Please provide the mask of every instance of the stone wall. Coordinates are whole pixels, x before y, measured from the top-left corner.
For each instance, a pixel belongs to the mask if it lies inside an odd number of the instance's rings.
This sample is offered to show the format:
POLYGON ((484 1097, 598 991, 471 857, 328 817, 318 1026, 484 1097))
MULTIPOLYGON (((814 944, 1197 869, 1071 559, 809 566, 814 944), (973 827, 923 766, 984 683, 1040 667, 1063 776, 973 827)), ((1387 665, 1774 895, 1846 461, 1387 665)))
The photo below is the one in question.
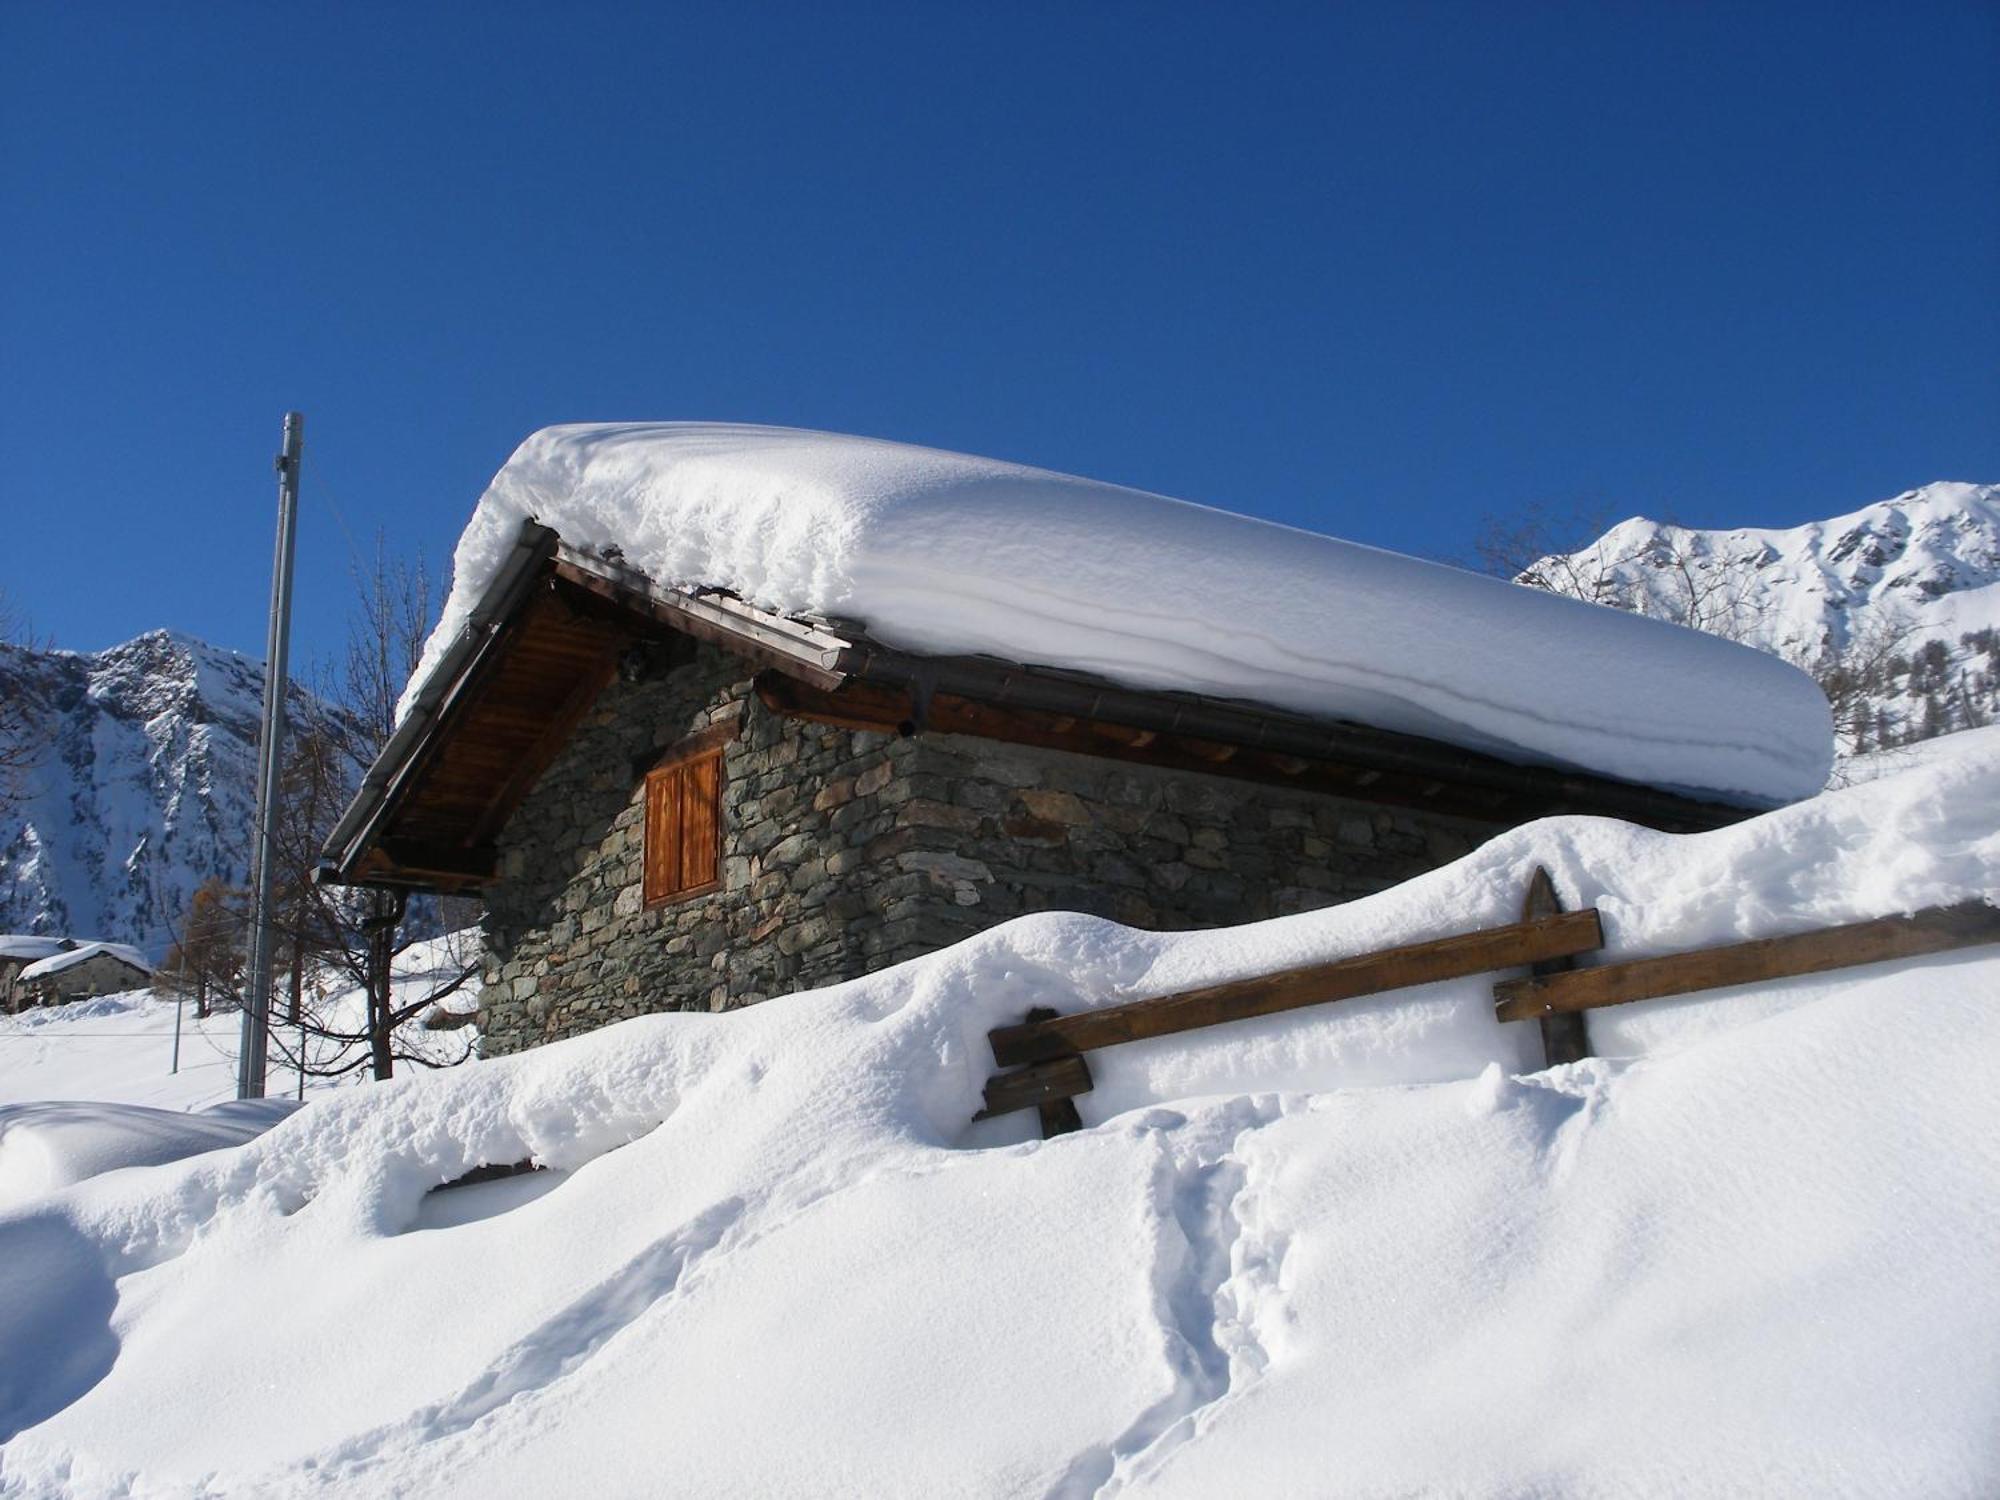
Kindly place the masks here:
POLYGON ((897 736, 832 728, 770 713, 755 696, 747 663, 704 645, 687 661, 611 685, 499 837, 501 879, 488 891, 482 1029, 488 1055, 520 1049, 650 1010, 726 1008, 855 976, 938 948, 1003 919, 1041 909, 1076 909, 1155 929, 1218 926, 1309 909, 1385 887, 1467 851, 1491 828, 1240 781, 950 735, 897 736), (739 728, 723 753, 721 888, 649 908, 642 903, 643 773, 665 750, 698 731, 734 720, 739 728))

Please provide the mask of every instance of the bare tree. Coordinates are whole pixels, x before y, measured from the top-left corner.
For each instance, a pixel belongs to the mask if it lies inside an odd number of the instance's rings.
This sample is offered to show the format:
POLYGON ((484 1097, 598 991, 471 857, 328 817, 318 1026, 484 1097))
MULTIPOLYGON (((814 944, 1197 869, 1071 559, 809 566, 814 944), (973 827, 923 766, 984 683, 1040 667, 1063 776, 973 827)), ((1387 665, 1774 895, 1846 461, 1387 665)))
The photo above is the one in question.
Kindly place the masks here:
POLYGON ((245 961, 246 908, 247 894, 212 876, 195 890, 178 937, 169 950, 162 969, 167 985, 195 999, 197 1017, 210 1016, 218 997, 234 1002, 240 994, 245 961))
POLYGON ((429 569, 421 557, 413 564, 389 557, 383 536, 378 532, 374 555, 368 566, 355 569, 357 603, 337 684, 337 699, 351 721, 354 735, 345 748, 356 767, 365 770, 394 731, 397 703, 420 659, 437 603, 429 569))
POLYGON ((421 657, 436 597, 424 563, 392 561, 379 534, 371 563, 355 570, 356 600, 346 650, 337 668, 324 672, 322 696, 338 708, 316 732, 298 738, 288 759, 285 807, 280 816, 280 919, 291 959, 287 1021, 295 1030, 279 1044, 297 1052, 291 1061, 309 1075, 338 1076, 366 1067, 377 1080, 391 1077, 398 1061, 437 1066, 462 1061, 471 1050, 412 1044, 403 1034, 406 1023, 440 1006, 470 980, 475 955, 446 941, 429 944, 420 973, 412 955, 396 970, 408 934, 406 898, 401 892, 322 887, 311 878, 318 855, 354 781, 369 767, 394 730, 397 699, 421 657), (341 997, 359 990, 365 1003, 359 1020, 339 1009, 341 997), (323 982, 308 987, 309 972, 323 982))
POLYGON ((1487 518, 1475 539, 1472 556, 1481 570, 1523 585, 1643 615, 1737 641, 1751 634, 1758 613, 1751 596, 1752 579, 1745 571, 1708 552, 1700 534, 1669 520, 1651 524, 1649 529, 1621 534, 1622 527, 1607 525, 1604 512, 1589 514, 1532 504, 1518 518, 1487 518))
MULTIPOLYGON (((274 921, 279 947, 277 970, 286 994, 270 1035, 286 1061, 307 1076, 338 1077, 366 1068, 377 1080, 391 1077, 399 1061, 437 1067, 465 1060, 472 1047, 408 1035, 408 1023, 430 1011, 454 1018, 442 1003, 467 985, 477 959, 469 943, 434 940, 409 952, 406 899, 401 892, 322 886, 314 879, 321 850, 357 782, 394 731, 397 698, 420 658, 436 598, 426 566, 391 560, 379 534, 372 560, 355 570, 356 601, 343 657, 309 673, 323 711, 292 714, 275 818, 274 921), (351 1001, 357 991, 364 1002, 357 1016, 351 1001)), ((240 946, 248 915, 243 895, 212 882, 198 891, 168 965, 173 976, 192 990, 203 1012, 218 989, 240 989, 240 946), (228 931, 234 967, 223 964, 220 933, 228 931)), ((463 924, 472 920, 462 909, 449 913, 463 924)))
POLYGON ((1871 618, 1839 644, 1824 640, 1814 656, 1796 663, 1812 675, 1824 691, 1832 708, 1836 730, 1855 752, 1889 748, 1912 737, 1908 726, 1897 726, 1884 706, 1884 700, 1895 697, 1898 679, 1907 675, 1910 666, 1905 654, 1919 626, 1907 612, 1894 610, 1871 618))

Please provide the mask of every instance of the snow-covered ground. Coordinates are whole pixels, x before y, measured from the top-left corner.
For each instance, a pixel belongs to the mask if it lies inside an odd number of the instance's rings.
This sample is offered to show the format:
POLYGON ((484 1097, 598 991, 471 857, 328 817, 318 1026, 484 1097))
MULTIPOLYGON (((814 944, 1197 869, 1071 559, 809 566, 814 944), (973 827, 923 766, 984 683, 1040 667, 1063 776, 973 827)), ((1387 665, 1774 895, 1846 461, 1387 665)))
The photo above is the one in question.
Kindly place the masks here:
POLYGON ((984 1032, 1039 1003, 1070 1010, 1512 919, 1532 867, 1546 864, 1568 902, 1598 906, 1617 957, 1802 929, 2000 890, 2000 730, 1967 733, 1916 768, 1714 833, 1674 838, 1599 819, 1554 819, 1508 833, 1456 864, 1356 904, 1243 928, 1168 936, 1044 913, 867 979, 726 1014, 649 1016, 520 1056, 323 1096, 245 1147, 94 1178, 0 1217, 0 1485, 8 1495, 658 1495, 719 1496, 1720 1495, 1987 1496, 2000 1488, 2000 951, 1982 949, 1599 1013, 1593 1061, 1538 1071, 1531 1027, 1496 1025, 1485 978, 1095 1054, 1084 1132, 1040 1143, 1027 1115, 967 1128, 990 1063, 984 1032), (473 1166, 532 1158, 547 1171, 431 1194, 473 1166))
MULTIPOLYGON (((174 1065, 175 1001, 146 989, 0 1016, 0 1107, 35 1100, 99 1100, 177 1110, 195 1110, 235 1097, 240 1014, 232 1010, 197 1019, 192 1001, 182 1007, 178 1070, 174 1065)), ((296 1087, 296 1074, 273 1070, 269 1093, 290 1095, 296 1087)))
POLYGON ((1137 687, 1211 693, 1426 736, 1522 761, 1575 765, 1625 779, 1735 796, 1756 806, 1818 792, 1832 760, 1826 701, 1801 672, 1728 642, 1400 555, 1140 491, 998 461, 850 436, 728 424, 634 423, 550 427, 526 440, 486 490, 456 548, 452 592, 403 701, 406 711, 532 516, 584 551, 613 550, 662 585, 722 588, 781 613, 860 622, 879 642, 929 654, 973 653, 1088 672, 1137 687))
MULTIPOLYGON (((242 1015, 233 1009, 197 1018, 194 1005, 148 990, 135 991, 0 1016, 0 1210, 58 1186, 125 1165, 148 1164, 243 1141, 283 1118, 284 1112, 234 1106, 242 1015)), ((392 987, 400 1005, 423 998, 461 968, 471 950, 469 933, 414 943, 398 955, 392 987)), ((305 1096, 366 1081, 365 1068, 334 1077, 319 1072, 366 1049, 314 1036, 306 1040, 305 1096)), ((399 1030, 398 1045, 444 1066, 461 1060, 477 1037, 471 1028, 429 1032, 417 1016, 399 1030)), ((297 1031, 278 1026, 268 1070, 267 1094, 273 1101, 296 1100, 300 1092, 297 1031)), ((359 989, 332 989, 316 1009, 330 1027, 360 1031, 366 1002, 359 989)), ((476 977, 441 1003, 447 1010, 470 1011, 477 1002, 476 977)))

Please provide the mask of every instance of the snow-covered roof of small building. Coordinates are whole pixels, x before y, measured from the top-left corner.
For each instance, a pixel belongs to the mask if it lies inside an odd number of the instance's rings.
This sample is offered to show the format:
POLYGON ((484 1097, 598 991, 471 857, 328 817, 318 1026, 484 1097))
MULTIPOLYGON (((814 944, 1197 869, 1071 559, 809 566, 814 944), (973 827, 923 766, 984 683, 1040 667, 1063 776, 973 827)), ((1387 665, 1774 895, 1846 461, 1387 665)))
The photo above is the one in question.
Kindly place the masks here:
POLYGON ((1226 697, 1435 740, 1516 762, 1571 767, 1631 782, 1754 803, 1786 802, 1820 790, 1832 762, 1831 712, 1812 680, 1779 659, 1696 632, 1362 545, 1139 491, 1008 463, 871 439, 765 427, 689 423, 552 426, 526 440, 487 488, 456 549, 452 594, 403 702, 406 711, 533 518, 575 549, 614 554, 661 585, 722 590, 780 616, 859 625, 873 641, 916 654, 979 655, 1093 674, 1128 687, 1226 697))
POLYGON ((66 939, 26 934, 0 934, 0 959, 18 959, 37 960, 63 951, 66 939))
POLYGON ((145 973, 151 973, 151 967, 137 947, 105 941, 84 943, 70 950, 56 953, 29 965, 21 971, 19 978, 24 982, 55 975, 101 956, 113 957, 145 973))

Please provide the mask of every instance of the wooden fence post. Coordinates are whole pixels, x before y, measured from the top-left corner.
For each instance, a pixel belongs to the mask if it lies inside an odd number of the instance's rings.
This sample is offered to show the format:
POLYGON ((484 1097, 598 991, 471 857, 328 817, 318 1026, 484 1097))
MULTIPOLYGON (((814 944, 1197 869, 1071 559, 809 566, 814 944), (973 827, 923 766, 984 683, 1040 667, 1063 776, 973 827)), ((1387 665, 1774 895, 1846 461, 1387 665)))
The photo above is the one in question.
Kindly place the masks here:
MULTIPOLYGON (((1073 1097, 1064 1097, 1042 1102, 1036 1106, 1044 1139, 1081 1130, 1082 1122, 1073 1097)), ((1087 1064, 1079 1052, 1052 1060, 1062 1068, 1080 1070, 1081 1091, 1086 1091, 1093 1085, 1087 1064)), ((1050 1007, 1038 1007, 1029 1011, 1026 1018, 1029 1022, 1053 1019, 1059 1013, 1050 1007)))
MULTIPOLYGON (((1543 1015, 1539 1020, 1545 1065, 1551 1067, 1577 1061, 1591 1055, 1585 1015, 1579 1013, 1543 1015)), ((1551 876, 1545 867, 1538 865, 1530 880, 1522 912, 1523 920, 1530 920, 1557 915, 1564 910, 1551 876)), ((1574 969, 1575 957, 1565 956, 1534 963, 1529 971, 1536 977, 1574 969)))

